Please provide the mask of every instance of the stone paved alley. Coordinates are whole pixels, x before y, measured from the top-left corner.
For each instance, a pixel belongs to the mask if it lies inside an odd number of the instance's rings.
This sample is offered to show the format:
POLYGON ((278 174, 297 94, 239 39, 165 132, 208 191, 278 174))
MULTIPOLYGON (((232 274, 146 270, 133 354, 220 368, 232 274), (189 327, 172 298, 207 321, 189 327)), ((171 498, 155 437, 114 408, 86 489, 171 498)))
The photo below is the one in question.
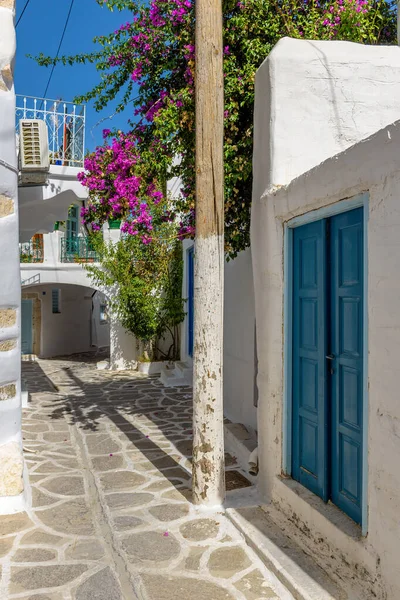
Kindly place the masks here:
MULTIPOLYGON (((24 445, 31 485, 33 509, 27 514, 0 517, 0 600, 23 599, 28 600, 232 600, 291 599, 290 595, 263 565, 223 513, 201 512, 190 503, 191 405, 190 389, 166 389, 158 381, 136 374, 98 371, 94 363, 70 359, 23 363, 23 369, 30 393, 29 408, 24 409, 24 445)), ((234 489, 247 483, 233 457, 227 455, 227 489, 234 489)))

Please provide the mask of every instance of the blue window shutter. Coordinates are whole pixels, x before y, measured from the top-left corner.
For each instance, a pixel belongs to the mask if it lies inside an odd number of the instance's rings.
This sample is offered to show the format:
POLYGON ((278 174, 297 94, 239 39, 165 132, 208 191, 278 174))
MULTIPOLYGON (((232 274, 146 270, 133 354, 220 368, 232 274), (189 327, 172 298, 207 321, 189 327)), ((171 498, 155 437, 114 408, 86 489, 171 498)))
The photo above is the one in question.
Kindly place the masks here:
POLYGON ((187 257, 188 261, 188 352, 189 356, 193 357, 194 337, 194 249, 192 246, 188 251, 187 257))
POLYGON ((60 296, 60 291, 58 288, 54 288, 53 290, 52 288, 52 313, 55 314, 59 314, 60 312, 60 304, 59 300, 60 296))
POLYGON ((293 438, 292 461, 292 476, 310 490, 324 499, 328 500, 329 486, 327 473, 328 461, 327 445, 328 441, 327 405, 326 350, 326 221, 322 220, 299 227, 294 230, 293 257, 293 438))
POLYGON ((330 250, 331 268, 331 335, 330 350, 334 359, 332 363, 331 394, 332 416, 332 501, 357 522, 361 522, 362 462, 363 371, 363 208, 334 216, 331 220, 330 250))
POLYGON ((33 315, 33 301, 29 299, 21 299, 21 350, 22 354, 32 354, 33 350, 33 337, 32 333, 33 315))

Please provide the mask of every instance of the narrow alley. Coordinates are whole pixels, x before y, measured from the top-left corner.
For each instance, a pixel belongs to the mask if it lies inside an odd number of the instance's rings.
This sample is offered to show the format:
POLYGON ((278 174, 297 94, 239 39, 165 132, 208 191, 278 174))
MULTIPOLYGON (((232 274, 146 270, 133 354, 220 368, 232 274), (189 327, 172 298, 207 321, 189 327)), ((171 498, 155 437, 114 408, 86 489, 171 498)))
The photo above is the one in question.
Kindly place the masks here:
MULTIPOLYGON (((44 360, 23 364, 23 376, 30 390, 29 407, 24 409, 23 436, 32 494, 31 512, 0 517, 0 568, 2 572, 0 598, 32 600, 176 600, 232 600, 291 599, 290 595, 264 566, 226 516, 220 512, 200 511, 190 503, 191 451, 191 388, 165 389, 157 379, 145 377, 136 373, 114 373, 96 370, 96 364, 82 356, 59 360, 44 360)), ((231 455, 226 454, 227 491, 250 485, 231 455)))

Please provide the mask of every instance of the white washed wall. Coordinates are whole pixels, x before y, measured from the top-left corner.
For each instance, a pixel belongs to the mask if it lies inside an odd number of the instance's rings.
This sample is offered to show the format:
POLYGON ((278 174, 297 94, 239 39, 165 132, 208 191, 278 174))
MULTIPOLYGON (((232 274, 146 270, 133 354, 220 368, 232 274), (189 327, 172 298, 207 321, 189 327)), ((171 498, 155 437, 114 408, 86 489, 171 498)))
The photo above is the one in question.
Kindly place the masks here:
POLYGON ((257 410, 254 405, 255 397, 255 314, 251 251, 248 249, 238 255, 236 259, 225 264, 224 301, 224 413, 231 421, 241 423, 257 430, 257 410))
POLYGON ((253 173, 254 177, 254 197, 259 198, 270 185, 284 185, 309 169, 396 120, 399 115, 400 79, 400 48, 396 46, 366 46, 349 42, 311 41, 283 38, 275 47, 256 73, 256 81, 253 173))
MULTIPOLYGON (((248 249, 238 255, 236 259, 225 264, 224 283, 224 413, 231 421, 241 423, 255 429, 257 428, 257 410, 254 405, 255 393, 255 318, 254 295, 251 258, 251 251, 248 249)), ((188 354, 188 315, 187 313, 181 328, 181 360, 191 363, 191 359, 188 354)), ((192 240, 184 240, 183 245, 184 271, 183 276, 183 298, 188 299, 188 275, 187 252, 194 244, 192 240)), ((188 307, 185 303, 185 312, 188 313, 188 307)))
POLYGON ((32 293, 37 293, 41 302, 41 346, 40 357, 45 358, 76 353, 94 351, 97 346, 109 346, 109 324, 100 324, 100 294, 92 298, 94 290, 89 288, 75 285, 66 285, 54 283, 49 285, 31 286, 25 291, 32 293), (60 289, 60 314, 52 314, 52 290, 56 288, 60 289), (92 301, 94 305, 94 312, 92 317, 92 301))
POLYGON ((356 597, 396 600, 400 597, 400 572, 398 568, 398 546, 400 538, 400 425, 400 405, 398 393, 398 360, 400 344, 400 161, 400 121, 297 178, 288 186, 254 201, 253 212, 252 241, 259 342, 259 428, 264 434, 259 437, 260 485, 264 500, 272 500, 299 526, 290 532, 333 576, 355 578, 356 597), (368 440, 368 533, 365 539, 351 521, 338 510, 331 508, 299 485, 281 479, 283 440, 282 436, 283 412, 283 308, 284 304, 283 241, 283 224, 293 217, 356 195, 362 192, 369 192, 368 237, 368 369, 369 381, 368 440))
POLYGON ((300 527, 292 527, 291 534, 326 567, 330 574, 350 578, 366 569, 355 584, 362 589, 360 597, 396 600, 400 597, 400 578, 397 566, 397 549, 400 533, 398 517, 400 504, 400 482, 397 466, 400 460, 397 359, 400 343, 398 318, 400 301, 399 250, 400 229, 398 160, 400 144, 400 128, 397 124, 374 134, 400 117, 400 47, 372 47, 344 42, 319 42, 285 39, 281 40, 259 70, 256 79, 255 124, 253 166, 254 177, 251 237, 257 324, 259 408, 258 417, 260 473, 258 486, 265 501, 273 501, 300 527), (302 487, 281 480, 283 440, 283 223, 293 217, 366 191, 370 191, 369 238, 369 374, 370 396, 369 422, 368 503, 369 521, 367 539, 361 538, 357 529, 345 515, 330 517, 321 501, 302 487))
POLYGON ((12 68, 15 53, 14 0, 0 0, 0 232, 0 431, 0 514, 24 509, 23 482, 23 464, 21 438, 20 346, 20 294, 18 232, 17 164, 14 127, 15 123, 15 97, 12 68))

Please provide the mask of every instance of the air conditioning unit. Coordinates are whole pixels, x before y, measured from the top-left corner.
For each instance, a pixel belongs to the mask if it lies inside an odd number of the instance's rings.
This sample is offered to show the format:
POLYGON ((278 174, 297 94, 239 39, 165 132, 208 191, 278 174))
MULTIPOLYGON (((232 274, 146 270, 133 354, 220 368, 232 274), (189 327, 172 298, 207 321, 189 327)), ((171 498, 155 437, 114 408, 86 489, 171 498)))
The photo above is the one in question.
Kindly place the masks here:
POLYGON ((19 122, 19 134, 20 164, 21 172, 48 172, 50 166, 49 159, 48 136, 47 124, 43 120, 35 119, 21 119, 19 122))

